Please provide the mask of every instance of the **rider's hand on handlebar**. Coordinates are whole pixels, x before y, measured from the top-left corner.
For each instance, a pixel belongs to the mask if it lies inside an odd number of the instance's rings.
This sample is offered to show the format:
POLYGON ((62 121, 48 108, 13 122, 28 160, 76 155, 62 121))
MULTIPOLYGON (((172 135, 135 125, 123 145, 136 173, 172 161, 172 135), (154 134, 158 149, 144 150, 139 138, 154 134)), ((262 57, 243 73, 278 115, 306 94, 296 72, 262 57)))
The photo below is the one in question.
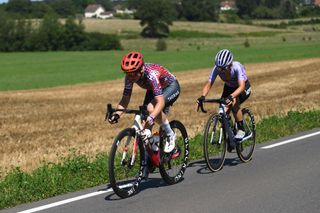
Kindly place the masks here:
POLYGON ((205 96, 202 96, 198 98, 197 101, 198 104, 202 104, 205 99, 205 96))
POLYGON ((153 126, 154 124, 154 120, 155 118, 151 115, 149 115, 146 120, 146 122, 147 122, 149 126, 153 126))
POLYGON ((120 115, 116 113, 115 113, 109 117, 108 120, 109 123, 112 124, 118 123, 119 118, 120 120, 120 115))
POLYGON ((226 98, 224 98, 224 101, 227 106, 232 105, 233 101, 233 97, 230 95, 226 98))

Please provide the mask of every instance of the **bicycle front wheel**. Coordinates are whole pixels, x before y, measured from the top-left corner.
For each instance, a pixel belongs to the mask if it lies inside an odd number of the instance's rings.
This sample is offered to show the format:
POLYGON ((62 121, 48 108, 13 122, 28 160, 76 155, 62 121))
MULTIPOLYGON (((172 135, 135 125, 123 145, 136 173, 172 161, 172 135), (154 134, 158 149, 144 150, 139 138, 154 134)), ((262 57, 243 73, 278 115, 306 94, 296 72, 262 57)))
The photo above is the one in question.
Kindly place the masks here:
POLYGON ((167 184, 174 184, 182 180, 184 174, 186 169, 189 155, 189 141, 186 129, 182 123, 176 120, 170 122, 170 126, 176 135, 175 148, 171 153, 164 153, 163 151, 165 143, 165 132, 160 139, 160 148, 161 162, 159 166, 159 170, 162 177, 167 184))
POLYGON ((242 110, 243 116, 243 120, 245 132, 246 133, 244 138, 242 142, 236 146, 237 153, 239 157, 242 162, 247 162, 251 160, 255 146, 256 128, 256 126, 253 114, 249 109, 245 108, 243 109, 242 110))
POLYGON ((221 116, 217 114, 212 114, 209 118, 205 127, 204 137, 203 144, 204 155, 207 166, 211 171, 215 172, 221 170, 223 166, 225 160, 226 148, 226 139, 222 121, 221 116))
POLYGON ((109 174, 110 184, 114 191, 119 197, 124 198, 131 196, 136 193, 139 184, 142 178, 142 161, 144 158, 144 149, 142 143, 138 143, 136 140, 136 134, 135 129, 131 128, 127 128, 120 132, 118 136, 115 139, 110 152, 109 159, 109 174))

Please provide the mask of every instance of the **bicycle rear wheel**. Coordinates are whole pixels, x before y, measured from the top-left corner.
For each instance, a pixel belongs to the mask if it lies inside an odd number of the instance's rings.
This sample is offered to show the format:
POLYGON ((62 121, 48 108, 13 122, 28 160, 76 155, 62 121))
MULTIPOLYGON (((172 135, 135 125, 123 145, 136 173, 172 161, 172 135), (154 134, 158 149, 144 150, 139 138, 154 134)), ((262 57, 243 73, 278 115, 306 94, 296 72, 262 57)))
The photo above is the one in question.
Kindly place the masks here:
POLYGON ((242 110, 243 116, 243 120, 245 132, 246 133, 244 138, 242 142, 236 146, 236 150, 239 157, 242 162, 247 162, 251 160, 255 146, 256 128, 256 126, 253 114, 249 109, 245 108, 243 109, 242 110))
POLYGON ((136 137, 135 129, 131 128, 128 128, 121 131, 115 139, 110 152, 109 159, 109 174, 110 184, 114 191, 119 197, 124 198, 128 197, 136 193, 139 184, 142 178, 142 173, 143 169, 142 165, 142 161, 144 158, 144 149, 142 143, 135 143, 136 137))
POLYGON ((223 126, 222 120, 220 115, 216 114, 212 114, 209 118, 206 125, 204 135, 203 145, 204 155, 207 166, 211 171, 215 172, 221 170, 225 161, 226 147, 227 146, 225 132, 223 126))
POLYGON ((163 151, 165 143, 165 133, 162 134, 162 137, 160 137, 160 150, 161 162, 159 166, 159 170, 162 177, 167 184, 174 184, 181 181, 186 169, 188 160, 189 152, 189 141, 186 129, 182 123, 176 120, 170 122, 170 125, 173 131, 175 132, 176 136, 175 146, 175 150, 170 153, 164 153, 163 151))

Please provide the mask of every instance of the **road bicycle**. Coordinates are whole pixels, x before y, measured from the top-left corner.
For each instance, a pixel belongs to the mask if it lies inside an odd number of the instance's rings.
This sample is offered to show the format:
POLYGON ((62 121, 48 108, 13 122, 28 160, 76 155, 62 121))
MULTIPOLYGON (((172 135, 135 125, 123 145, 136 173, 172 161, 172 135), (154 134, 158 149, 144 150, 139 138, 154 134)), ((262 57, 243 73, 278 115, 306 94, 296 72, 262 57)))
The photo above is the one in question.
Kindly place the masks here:
POLYGON ((166 138, 165 132, 160 128, 158 133, 153 134, 150 138, 145 136, 145 129, 143 129, 142 122, 146 120, 148 113, 146 106, 140 106, 138 110, 126 109, 114 109, 110 103, 107 107, 106 119, 110 118, 114 112, 121 111, 130 114, 135 114, 134 122, 132 127, 123 129, 116 137, 111 148, 109 156, 109 174, 110 184, 114 191, 119 197, 124 198, 134 195, 137 191, 139 184, 144 177, 144 173, 147 168, 149 172, 153 172, 155 168, 159 168, 159 171, 164 181, 168 184, 174 184, 182 180, 184 174, 187 167, 189 152, 189 141, 186 129, 180 121, 174 120, 169 123, 176 135, 175 148, 172 152, 166 153, 163 151, 166 138))
POLYGON ((202 112, 206 113, 207 111, 204 109, 203 104, 204 102, 211 103, 219 103, 219 113, 215 113, 211 114, 206 124, 204 132, 203 148, 205 160, 208 168, 214 172, 221 170, 224 164, 225 159, 226 155, 226 149, 229 153, 235 148, 238 156, 242 162, 247 162, 251 160, 255 148, 256 126, 253 113, 247 108, 242 109, 245 134, 244 138, 240 142, 234 138, 237 130, 236 124, 225 110, 225 102, 223 98, 220 99, 205 99, 203 102, 198 104, 198 111, 200 107, 202 112))

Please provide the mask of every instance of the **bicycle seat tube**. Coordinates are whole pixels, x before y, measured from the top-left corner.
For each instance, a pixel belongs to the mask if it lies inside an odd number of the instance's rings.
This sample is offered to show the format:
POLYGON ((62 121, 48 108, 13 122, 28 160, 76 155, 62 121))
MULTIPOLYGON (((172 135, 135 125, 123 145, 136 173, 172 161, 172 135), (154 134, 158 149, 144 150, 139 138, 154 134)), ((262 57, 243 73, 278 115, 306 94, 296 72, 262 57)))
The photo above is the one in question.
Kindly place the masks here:
POLYGON ((226 112, 225 110, 225 106, 222 104, 220 104, 219 107, 219 114, 221 115, 224 127, 225 127, 225 131, 226 131, 228 136, 228 140, 231 146, 234 147, 235 147, 234 138, 234 134, 229 123, 228 117, 226 112))

